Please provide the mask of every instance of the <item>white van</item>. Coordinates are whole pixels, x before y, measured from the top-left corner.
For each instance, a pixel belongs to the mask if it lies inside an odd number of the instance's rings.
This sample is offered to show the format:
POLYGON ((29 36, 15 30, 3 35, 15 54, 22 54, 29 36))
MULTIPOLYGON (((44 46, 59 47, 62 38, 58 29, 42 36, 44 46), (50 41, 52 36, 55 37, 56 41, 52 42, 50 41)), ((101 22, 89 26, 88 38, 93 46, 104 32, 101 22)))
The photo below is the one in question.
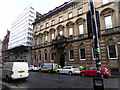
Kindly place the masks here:
POLYGON ((5 79, 7 80, 5 81, 9 81, 10 79, 14 80, 15 79, 23 79, 21 78, 25 79, 29 76, 29 72, 28 63, 26 62, 8 62, 4 63, 4 64, 2 68, 2 78, 5 79))

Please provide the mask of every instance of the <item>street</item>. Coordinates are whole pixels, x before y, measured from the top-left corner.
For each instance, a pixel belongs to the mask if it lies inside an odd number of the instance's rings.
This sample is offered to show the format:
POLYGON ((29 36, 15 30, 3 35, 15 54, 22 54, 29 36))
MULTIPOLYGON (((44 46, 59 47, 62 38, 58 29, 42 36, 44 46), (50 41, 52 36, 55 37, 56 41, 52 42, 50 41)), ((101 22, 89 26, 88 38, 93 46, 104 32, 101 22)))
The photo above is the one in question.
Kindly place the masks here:
MULTIPOLYGON (((35 72, 30 72, 30 74, 29 79, 28 77, 26 81, 22 80, 16 80, 9 83, 10 84, 19 88, 27 88, 25 89, 30 88, 28 89, 35 88, 74 88, 78 89, 76 88, 92 89, 93 87, 93 77, 82 77, 78 75, 71 75, 73 76, 65 75, 60 75, 53 73, 36 72, 35 72)), ((116 89, 120 88, 119 85, 120 87, 120 78, 105 78, 104 81, 104 86, 105 88, 116 89)))

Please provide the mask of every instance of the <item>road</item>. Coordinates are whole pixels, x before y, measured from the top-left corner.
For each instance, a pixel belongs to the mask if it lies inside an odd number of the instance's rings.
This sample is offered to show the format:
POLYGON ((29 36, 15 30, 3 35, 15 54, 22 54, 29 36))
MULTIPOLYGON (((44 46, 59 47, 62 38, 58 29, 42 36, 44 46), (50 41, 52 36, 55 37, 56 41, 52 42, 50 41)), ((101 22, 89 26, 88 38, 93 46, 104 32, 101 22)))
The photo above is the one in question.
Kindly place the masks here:
MULTIPOLYGON (((20 88, 79 88, 92 89, 93 87, 93 77, 81 77, 78 75, 71 75, 73 76, 65 75, 59 75, 54 73, 50 73, 36 72, 30 72, 30 74, 29 79, 28 77, 26 81, 22 80, 16 80, 9 83, 10 84, 20 88)), ((107 88, 116 89, 120 88, 119 85, 120 87, 120 78, 107 78, 105 79, 104 80, 104 87, 107 88)))

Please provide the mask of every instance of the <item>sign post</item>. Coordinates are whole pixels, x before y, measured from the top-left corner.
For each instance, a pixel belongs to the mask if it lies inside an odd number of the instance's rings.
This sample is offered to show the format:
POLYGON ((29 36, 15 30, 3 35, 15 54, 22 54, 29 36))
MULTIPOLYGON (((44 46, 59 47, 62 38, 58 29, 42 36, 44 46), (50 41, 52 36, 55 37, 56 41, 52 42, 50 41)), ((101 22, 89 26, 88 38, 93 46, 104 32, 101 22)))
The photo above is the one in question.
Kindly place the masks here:
POLYGON ((98 37, 102 37, 99 35, 100 31, 99 33, 100 29, 99 31, 100 27, 100 23, 97 23, 101 21, 97 20, 97 18, 99 18, 97 13, 96 12, 98 11, 95 11, 94 4, 93 5, 93 0, 89 0, 89 4, 90 10, 87 15, 87 19, 89 19, 88 23, 90 23, 90 26, 87 28, 92 28, 89 30, 92 30, 87 33, 89 33, 88 38, 90 37, 92 39, 93 37, 94 45, 94 49, 93 47, 94 51, 94 54, 96 62, 97 71, 97 75, 98 77, 97 78, 93 78, 93 80, 94 90, 104 90, 103 78, 101 77, 103 76, 101 72, 101 67, 100 54, 99 45, 99 41, 98 37))

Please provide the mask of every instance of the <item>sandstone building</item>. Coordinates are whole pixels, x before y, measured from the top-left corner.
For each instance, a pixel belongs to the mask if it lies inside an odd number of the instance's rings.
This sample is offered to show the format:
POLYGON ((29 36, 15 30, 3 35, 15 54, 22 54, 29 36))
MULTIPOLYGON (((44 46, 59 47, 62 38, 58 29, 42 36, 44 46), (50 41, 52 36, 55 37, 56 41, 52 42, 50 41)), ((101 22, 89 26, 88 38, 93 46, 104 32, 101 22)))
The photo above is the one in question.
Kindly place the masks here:
MULTIPOLYGON (((91 66, 95 66, 95 59, 93 49, 93 41, 92 39, 88 39, 87 22, 87 17, 86 15, 89 10, 89 3, 87 2, 74 2, 68 1, 70 2, 66 2, 62 5, 54 9, 43 15, 33 23, 34 27, 34 38, 32 50, 32 60, 31 64, 39 66, 40 65, 47 62, 56 63, 60 64, 62 66, 69 65, 73 65, 79 67, 77 66, 82 65, 87 68, 91 66)), ((104 66, 108 68, 112 71, 116 71, 118 72, 120 68, 120 19, 119 21, 120 15, 120 11, 119 2, 110 2, 106 0, 103 0, 103 2, 95 2, 95 7, 97 11, 99 11, 100 20, 100 24, 101 38, 99 38, 100 50, 100 55, 102 66, 104 66)))

